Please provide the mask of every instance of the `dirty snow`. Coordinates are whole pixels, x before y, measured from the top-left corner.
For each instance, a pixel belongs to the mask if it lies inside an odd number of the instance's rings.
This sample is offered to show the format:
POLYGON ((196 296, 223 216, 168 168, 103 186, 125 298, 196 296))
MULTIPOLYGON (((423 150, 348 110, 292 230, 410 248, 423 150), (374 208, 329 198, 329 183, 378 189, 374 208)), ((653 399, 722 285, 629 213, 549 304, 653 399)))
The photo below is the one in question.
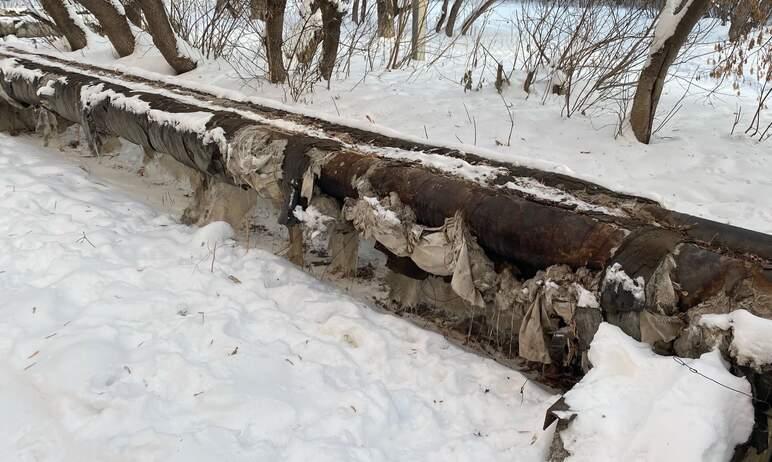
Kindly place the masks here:
POLYGON ((772 320, 767 319, 756 316, 744 309, 739 309, 726 314, 708 314, 700 317, 700 326, 718 329, 726 331, 731 330, 732 334, 732 340, 730 346, 730 354, 737 360, 738 364, 759 368, 763 366, 772 364, 772 320))
MULTIPOLYGON (((746 442, 753 426, 753 411, 750 397, 727 389, 694 374, 670 357, 660 356, 651 351, 651 346, 631 339, 617 327, 604 322, 594 337, 589 353, 593 369, 564 397, 571 410, 577 416, 561 434, 565 446, 572 454, 570 461, 592 461, 607 460, 703 462, 731 460, 735 445, 746 442)), ((718 351, 712 351, 695 360, 687 359, 688 365, 726 385, 748 394, 752 391, 748 380, 730 374, 718 351)))
POLYGON ((275 460, 354 461, 541 460, 552 434, 540 431, 545 409, 556 398, 530 382, 516 372, 450 345, 445 339, 392 316, 376 312, 307 275, 280 258, 260 250, 247 250, 231 241, 232 228, 220 222, 198 229, 184 226, 134 200, 64 160, 56 150, 42 149, 30 140, 0 135, 0 370, 0 460, 97 460, 148 461, 275 460))

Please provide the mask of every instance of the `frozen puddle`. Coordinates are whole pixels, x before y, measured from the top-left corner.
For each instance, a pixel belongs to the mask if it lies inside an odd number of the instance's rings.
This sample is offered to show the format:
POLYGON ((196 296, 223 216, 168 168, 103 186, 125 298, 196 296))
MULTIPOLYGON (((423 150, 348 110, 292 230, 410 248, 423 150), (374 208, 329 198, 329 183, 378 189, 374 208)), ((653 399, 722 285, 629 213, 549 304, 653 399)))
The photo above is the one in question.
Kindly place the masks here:
POLYGON ((445 339, 392 316, 378 313, 264 251, 243 249, 227 238, 229 229, 216 223, 201 229, 186 227, 117 191, 91 181, 84 171, 61 159, 61 155, 21 139, 0 135, 0 428, 0 460, 265 461, 403 461, 542 460, 553 435, 541 432, 545 410, 556 398, 529 382, 519 373, 450 345, 445 339))

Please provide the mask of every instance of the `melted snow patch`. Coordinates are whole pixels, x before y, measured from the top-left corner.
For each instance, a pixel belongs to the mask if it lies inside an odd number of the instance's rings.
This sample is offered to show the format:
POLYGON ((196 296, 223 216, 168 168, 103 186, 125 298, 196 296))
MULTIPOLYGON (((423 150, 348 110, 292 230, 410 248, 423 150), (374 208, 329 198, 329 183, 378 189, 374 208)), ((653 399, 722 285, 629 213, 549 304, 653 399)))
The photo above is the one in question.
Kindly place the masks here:
MULTIPOLYGON (((725 461, 731 459, 735 446, 746 441, 752 430, 754 421, 752 403, 748 396, 729 390, 692 373, 669 357, 660 356, 652 352, 650 346, 636 341, 622 332, 618 327, 604 323, 595 335, 588 354, 593 368, 564 398, 576 417, 561 434, 565 447, 571 454, 570 461, 628 460, 651 461, 725 461)), ((749 394, 750 386, 746 379, 732 375, 716 350, 689 362, 690 366, 726 385, 749 394)))
POLYGON ((757 368, 767 365, 772 364, 772 320, 761 318, 743 309, 739 309, 726 314, 708 314, 701 317, 699 322, 701 326, 727 331, 731 330, 733 335, 730 347, 730 353, 737 361, 741 365, 757 368))

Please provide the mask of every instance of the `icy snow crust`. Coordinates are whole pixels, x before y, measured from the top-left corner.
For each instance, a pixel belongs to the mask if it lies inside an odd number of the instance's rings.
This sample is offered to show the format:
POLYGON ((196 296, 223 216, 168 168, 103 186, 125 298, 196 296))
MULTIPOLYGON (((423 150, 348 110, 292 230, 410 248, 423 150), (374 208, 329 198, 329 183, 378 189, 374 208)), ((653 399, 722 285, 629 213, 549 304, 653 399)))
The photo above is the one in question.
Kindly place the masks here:
POLYGON ((0 135, 0 434, 0 460, 293 461, 398 461, 542 460, 552 433, 540 431, 544 413, 555 397, 529 381, 520 395, 525 378, 516 372, 450 345, 445 339, 392 316, 374 312, 267 252, 245 249, 232 242, 233 229, 221 222, 199 229, 183 226, 89 177, 83 170, 62 160, 58 151, 41 149, 28 140, 0 135))
MULTIPOLYGON (((569 461, 644 461, 715 462, 731 460, 735 445, 746 441, 753 427, 753 409, 749 397, 722 387, 691 372, 670 357, 660 356, 652 352, 649 345, 638 342, 624 334, 618 327, 604 323, 594 337, 589 353, 589 358, 594 367, 565 397, 566 402, 577 416, 561 434, 565 446, 573 455, 569 461)), ((748 394, 752 391, 747 380, 730 374, 717 351, 712 351, 695 360, 685 359, 690 366, 726 385, 748 394)))

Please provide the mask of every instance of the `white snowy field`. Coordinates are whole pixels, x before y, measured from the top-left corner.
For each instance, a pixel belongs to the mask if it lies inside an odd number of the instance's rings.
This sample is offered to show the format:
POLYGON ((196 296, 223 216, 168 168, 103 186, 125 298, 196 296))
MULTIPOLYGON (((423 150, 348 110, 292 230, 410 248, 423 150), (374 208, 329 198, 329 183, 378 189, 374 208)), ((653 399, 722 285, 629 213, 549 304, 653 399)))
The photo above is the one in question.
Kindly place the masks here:
POLYGON ((0 135, 0 452, 2 461, 210 461, 214 460, 285 461, 401 461, 542 460, 553 434, 541 431, 545 410, 556 398, 516 372, 450 345, 445 339, 392 316, 375 312, 266 252, 245 249, 228 238, 231 228, 220 222, 198 229, 184 226, 100 182, 53 150, 41 148, 32 140, 0 135))

